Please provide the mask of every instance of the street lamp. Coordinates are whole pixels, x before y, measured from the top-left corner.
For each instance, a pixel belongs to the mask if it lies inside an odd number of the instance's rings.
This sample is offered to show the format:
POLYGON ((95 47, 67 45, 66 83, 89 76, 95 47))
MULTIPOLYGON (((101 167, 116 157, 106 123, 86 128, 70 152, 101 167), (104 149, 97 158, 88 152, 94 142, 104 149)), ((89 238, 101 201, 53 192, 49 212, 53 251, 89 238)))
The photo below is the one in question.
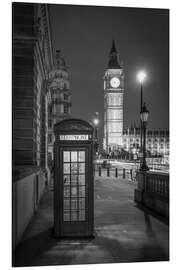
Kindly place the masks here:
MULTIPOLYGON (((146 78, 146 73, 143 71, 139 71, 137 75, 137 78, 140 84, 141 93, 140 98, 140 111, 142 111, 143 103, 143 83, 146 78)), ((142 151, 142 122, 141 120, 140 131, 141 131, 140 134, 140 147, 142 151)))
POLYGON ((97 111, 95 114, 95 119, 94 117, 93 121, 95 128, 95 148, 97 155, 98 153, 98 133, 99 119, 99 114, 97 111))
POLYGON ((141 120, 143 128, 143 160, 140 170, 143 171, 148 171, 149 169, 146 163, 146 127, 148 119, 149 113, 149 112, 146 107, 146 106, 145 102, 140 113, 141 120))

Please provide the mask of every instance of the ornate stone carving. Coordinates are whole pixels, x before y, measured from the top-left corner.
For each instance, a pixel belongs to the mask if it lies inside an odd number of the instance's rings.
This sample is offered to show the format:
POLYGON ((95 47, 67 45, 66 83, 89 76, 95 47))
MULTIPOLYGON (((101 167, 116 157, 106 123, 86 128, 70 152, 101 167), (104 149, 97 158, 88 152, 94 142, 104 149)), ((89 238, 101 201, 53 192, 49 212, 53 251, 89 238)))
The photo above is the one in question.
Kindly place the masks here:
POLYGON ((87 122, 83 120, 79 119, 66 119, 68 120, 64 120, 55 125, 55 129, 54 127, 55 133, 67 132, 69 133, 78 132, 82 132, 84 131, 91 132, 93 131, 93 127, 87 122))

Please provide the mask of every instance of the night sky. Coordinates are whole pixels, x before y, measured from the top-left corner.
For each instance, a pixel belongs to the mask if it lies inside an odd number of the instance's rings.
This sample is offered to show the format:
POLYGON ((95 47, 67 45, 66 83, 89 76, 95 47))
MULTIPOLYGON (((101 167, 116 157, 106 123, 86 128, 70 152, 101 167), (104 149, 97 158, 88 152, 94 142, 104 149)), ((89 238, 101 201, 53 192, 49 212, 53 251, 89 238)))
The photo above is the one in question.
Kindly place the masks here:
POLYGON ((150 112, 149 121, 149 129, 169 129, 169 25, 168 10, 154 9, 144 9, 112 7, 99 7, 64 5, 50 5, 50 11, 52 32, 53 46, 54 50, 60 48, 69 68, 72 97, 72 112, 71 117, 82 118, 89 121, 92 120, 95 112, 99 112, 101 121, 101 129, 103 126, 103 76, 108 63, 108 57, 112 43, 112 39, 115 39, 115 44, 120 56, 120 60, 123 61, 125 76, 124 109, 124 123, 125 127, 139 121, 140 93, 140 88, 136 78, 137 71, 141 69, 146 71, 147 75, 147 79, 144 85, 144 99, 150 112))

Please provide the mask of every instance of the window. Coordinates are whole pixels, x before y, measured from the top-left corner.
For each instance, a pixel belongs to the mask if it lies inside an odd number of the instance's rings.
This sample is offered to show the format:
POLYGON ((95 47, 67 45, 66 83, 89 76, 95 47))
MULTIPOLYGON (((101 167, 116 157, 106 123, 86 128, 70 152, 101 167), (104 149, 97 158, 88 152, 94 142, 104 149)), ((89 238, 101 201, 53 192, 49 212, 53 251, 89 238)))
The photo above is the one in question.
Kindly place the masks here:
POLYGON ((123 114, 122 110, 118 109, 108 109, 108 119, 122 119, 123 114))
POLYGON ((48 127, 51 128, 52 128, 52 120, 48 120, 48 127))
POLYGON ((119 122, 117 123, 109 123, 108 126, 108 132, 122 132, 122 126, 119 122))
POLYGON ((119 93, 112 93, 108 95, 108 99, 107 102, 108 100, 108 105, 111 106, 122 106, 123 104, 123 94, 119 93))
POLYGON ((64 100, 68 100, 68 95, 66 94, 64 94, 64 100))
POLYGON ((52 106, 49 106, 49 113, 52 113, 52 106))
POLYGON ((48 137, 48 142, 51 143, 52 141, 52 134, 49 134, 48 137))
POLYGON ((85 175, 85 151, 63 151, 63 190, 64 194, 63 203, 63 219, 65 222, 78 221, 85 221, 86 217, 85 216, 85 197, 86 199, 85 192, 86 188, 85 175))
POLYGON ((66 103, 64 106, 64 113, 67 114, 68 112, 68 107, 66 103))

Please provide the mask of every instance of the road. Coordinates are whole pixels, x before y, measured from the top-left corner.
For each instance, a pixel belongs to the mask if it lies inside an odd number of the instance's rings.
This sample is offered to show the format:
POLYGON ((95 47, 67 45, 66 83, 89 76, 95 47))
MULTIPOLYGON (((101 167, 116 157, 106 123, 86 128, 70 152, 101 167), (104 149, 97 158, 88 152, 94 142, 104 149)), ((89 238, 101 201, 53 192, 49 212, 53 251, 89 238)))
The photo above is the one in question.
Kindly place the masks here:
POLYGON ((124 179, 97 177, 95 179, 95 238, 90 240, 85 239, 77 240, 65 240, 55 239, 52 237, 53 217, 53 193, 52 189, 48 189, 45 193, 42 199, 38 210, 31 223, 28 227, 21 243, 18 247, 15 253, 14 262, 15 266, 55 265, 74 264, 99 263, 137 262, 144 261, 169 260, 169 227, 166 221, 147 210, 138 207, 134 202, 134 191, 136 183, 124 179))

